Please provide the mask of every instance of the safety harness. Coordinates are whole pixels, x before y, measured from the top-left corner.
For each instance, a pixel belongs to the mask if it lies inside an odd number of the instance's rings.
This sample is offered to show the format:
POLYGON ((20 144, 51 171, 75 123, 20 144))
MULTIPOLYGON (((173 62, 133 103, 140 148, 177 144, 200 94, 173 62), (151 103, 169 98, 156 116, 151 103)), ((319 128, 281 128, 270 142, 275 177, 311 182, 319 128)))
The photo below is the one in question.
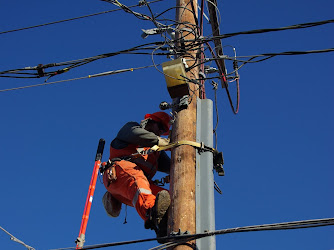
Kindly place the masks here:
POLYGON ((185 140, 182 140, 169 144, 165 146, 161 146, 155 145, 148 150, 152 150, 150 152, 166 150, 171 149, 171 148, 183 145, 189 145, 194 147, 198 149, 199 153, 204 152, 212 152, 213 154, 213 162, 214 168, 217 172, 219 176, 224 176, 225 174, 223 166, 224 162, 223 155, 223 153, 211 147, 207 146, 202 142, 200 142, 202 143, 185 140))
POLYGON ((154 151, 158 151, 167 150, 178 146, 185 145, 193 146, 199 150, 199 152, 209 151, 213 153, 213 152, 217 151, 217 150, 211 147, 207 146, 202 142, 201 143, 197 142, 190 141, 186 140, 182 140, 172 143, 169 144, 165 146, 160 146, 156 145, 150 148, 150 150, 154 151))
MULTIPOLYGON (((213 153, 214 163, 214 167, 220 176, 224 175, 224 171, 222 167, 223 163, 224 164, 222 152, 220 152, 213 148, 206 145, 202 142, 201 143, 192 141, 185 140, 181 140, 173 143, 171 143, 165 146, 161 146, 155 145, 148 149, 140 148, 136 151, 138 152, 127 156, 114 158, 102 163, 100 169, 100 173, 103 174, 108 168, 113 167, 115 162, 118 161, 125 160, 130 161, 137 158, 141 157, 141 156, 150 154, 156 152, 169 150, 172 148, 177 147, 183 145, 188 145, 198 149, 199 153, 204 152, 211 152, 213 153)), ((111 175, 115 175, 115 170, 114 173, 111 175)))

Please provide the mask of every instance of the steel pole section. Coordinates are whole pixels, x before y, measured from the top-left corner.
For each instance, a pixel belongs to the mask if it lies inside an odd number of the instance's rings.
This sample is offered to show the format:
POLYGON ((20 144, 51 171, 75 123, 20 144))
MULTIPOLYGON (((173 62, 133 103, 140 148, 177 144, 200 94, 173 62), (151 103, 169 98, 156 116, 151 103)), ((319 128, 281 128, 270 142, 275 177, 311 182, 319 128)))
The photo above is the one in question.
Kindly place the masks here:
MULTIPOLYGON (((197 152, 196 157, 196 233, 203 233, 207 231, 215 231, 215 216, 214 193, 213 159, 213 155, 212 152, 197 152)), ((209 99, 197 99, 197 130, 196 136, 197 142, 203 142, 206 146, 213 147, 213 108, 212 110, 213 102, 209 99)), ((196 241, 197 248, 200 250, 216 250, 216 245, 215 236, 211 236, 200 239, 196 241)))

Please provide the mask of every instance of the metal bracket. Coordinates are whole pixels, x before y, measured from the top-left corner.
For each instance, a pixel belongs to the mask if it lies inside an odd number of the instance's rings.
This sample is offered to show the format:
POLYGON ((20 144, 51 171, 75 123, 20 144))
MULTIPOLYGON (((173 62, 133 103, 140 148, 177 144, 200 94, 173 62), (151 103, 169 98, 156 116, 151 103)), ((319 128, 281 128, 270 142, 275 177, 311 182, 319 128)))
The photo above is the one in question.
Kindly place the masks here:
POLYGON ((75 242, 77 245, 80 250, 83 246, 85 241, 85 234, 81 234, 75 241, 75 242))
POLYGON ((166 183, 170 183, 170 176, 168 176, 170 175, 166 176, 160 179, 160 180, 158 179, 154 180, 153 183, 158 186, 165 186, 166 183))
POLYGON ((225 172, 223 166, 224 163, 223 154, 222 152, 215 151, 213 154, 213 160, 214 168, 218 174, 220 176, 224 176, 225 174, 225 172))
POLYGON ((205 152, 205 146, 203 141, 202 143, 201 141, 200 146, 198 149, 198 154, 202 154, 200 153, 205 152))
POLYGON ((184 232, 180 230, 182 229, 179 229, 178 232, 172 232, 171 231, 170 236, 176 237, 174 236, 188 235, 190 234, 189 231, 184 231, 184 232))
MULTIPOLYGON (((144 30, 146 29, 142 29, 143 33, 142 33, 141 37, 145 39, 146 38, 150 35, 162 34, 162 33, 166 32, 172 36, 173 36, 173 29, 169 27, 164 27, 160 28, 155 28, 144 30)), ((175 37, 175 34, 174 35, 175 37)))
POLYGON ((214 73, 218 72, 218 69, 213 67, 207 66, 207 64, 204 68, 204 72, 207 74, 214 73))
POLYGON ((165 110, 175 108, 179 111, 185 109, 187 109, 189 105, 189 95, 184 95, 184 96, 179 98, 175 98, 173 99, 173 103, 161 102, 159 106, 159 107, 161 110, 165 110))
POLYGON ((173 105, 177 105, 179 109, 180 110, 187 109, 189 105, 189 95, 187 95, 183 96, 184 97, 174 99, 176 103, 177 104, 173 103, 173 105))

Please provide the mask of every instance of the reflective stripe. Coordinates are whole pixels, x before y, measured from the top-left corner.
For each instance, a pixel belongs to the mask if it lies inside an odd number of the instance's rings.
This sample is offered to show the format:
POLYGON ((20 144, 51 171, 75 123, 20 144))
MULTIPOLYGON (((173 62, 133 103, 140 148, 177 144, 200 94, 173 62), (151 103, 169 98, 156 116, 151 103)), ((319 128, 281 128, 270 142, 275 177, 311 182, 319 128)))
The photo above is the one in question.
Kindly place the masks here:
POLYGON ((143 193, 146 194, 151 194, 153 193, 149 190, 143 188, 139 188, 136 193, 132 201, 133 206, 135 207, 136 204, 139 196, 139 194, 143 193))

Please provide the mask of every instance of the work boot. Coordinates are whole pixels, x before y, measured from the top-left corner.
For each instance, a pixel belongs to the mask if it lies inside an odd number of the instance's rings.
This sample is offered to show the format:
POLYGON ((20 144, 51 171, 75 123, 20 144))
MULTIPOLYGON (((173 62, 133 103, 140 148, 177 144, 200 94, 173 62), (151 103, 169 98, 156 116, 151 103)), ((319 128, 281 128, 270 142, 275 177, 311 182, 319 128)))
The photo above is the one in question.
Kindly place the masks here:
POLYGON ((116 199, 107 191, 104 195, 102 199, 103 204, 106 212, 109 216, 114 217, 118 217, 120 213, 122 205, 122 203, 116 199))
MULTIPOLYGON (((168 191, 164 190, 162 190, 157 194, 154 206, 148 211, 148 215, 149 217, 147 221, 145 221, 145 228, 148 229, 154 229, 158 238, 161 237, 167 236, 168 211, 169 206, 171 201, 170 196, 168 191)), ((160 243, 162 242, 157 241, 160 243)))

